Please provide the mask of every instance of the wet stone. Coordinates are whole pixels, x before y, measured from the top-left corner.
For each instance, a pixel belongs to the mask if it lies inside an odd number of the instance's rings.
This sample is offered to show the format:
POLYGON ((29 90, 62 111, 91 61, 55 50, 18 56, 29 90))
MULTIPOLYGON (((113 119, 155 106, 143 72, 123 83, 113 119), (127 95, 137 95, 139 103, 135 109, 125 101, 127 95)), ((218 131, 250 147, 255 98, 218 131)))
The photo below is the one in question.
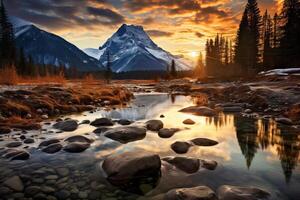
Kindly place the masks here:
POLYGON ((14 142, 11 142, 6 145, 6 147, 12 148, 21 146, 22 144, 22 142, 18 141, 14 142))
POLYGON ((197 186, 199 187, 188 188, 184 188, 174 189, 167 192, 164 198, 164 200, 206 200, 218 200, 218 199, 215 193, 209 188, 205 186, 197 186))
POLYGON ((145 128, 137 127, 116 127, 118 128, 111 129, 105 132, 104 135, 109 138, 120 142, 121 143, 126 143, 142 139, 146 136, 146 130, 145 128))
POLYGON ((59 143, 61 141, 58 139, 53 138, 55 139, 50 139, 42 142, 39 144, 39 148, 47 146, 55 143, 59 143))
POLYGON ((193 125, 196 123, 194 121, 190 119, 187 119, 183 121, 183 124, 189 125, 193 125))
POLYGON ((200 146, 213 146, 218 144, 218 142, 210 139, 204 138, 196 138, 190 141, 195 145, 200 146))
POLYGON ((70 172, 68 168, 57 168, 56 170, 59 175, 65 177, 63 176, 67 176, 69 173, 70 172))
POLYGON ((87 143, 74 142, 67 144, 63 149, 64 151, 72 153, 79 153, 84 151, 91 146, 89 145, 91 144, 87 143))
POLYGON ((219 200, 231 200, 235 199, 252 200, 266 200, 271 199, 271 195, 268 192, 258 188, 252 187, 242 187, 226 185, 224 185, 218 188, 218 196, 219 200))
POLYGON ((210 170, 215 170, 218 164, 216 161, 210 160, 201 160, 200 163, 202 164, 200 164, 202 168, 204 168, 210 170))
POLYGON ((23 183, 20 178, 19 176, 15 176, 11 177, 4 181, 3 185, 4 185, 15 191, 19 192, 23 191, 24 187, 23 183))
POLYGON ((26 196, 32 196, 40 192, 41 191, 41 187, 37 186, 30 186, 26 188, 25 187, 25 192, 26 196))
POLYGON ((42 151, 49 154, 53 154, 60 151, 61 150, 63 146, 59 143, 53 143, 55 144, 51 144, 42 149, 42 151))
POLYGON ((164 125, 162 121, 160 120, 150 120, 146 122, 146 126, 148 130, 154 131, 158 131, 163 128, 164 125))
POLYGON ((159 137, 164 138, 169 138, 173 136, 176 132, 180 131, 180 129, 176 128, 169 128, 171 129, 165 128, 161 128, 163 129, 160 129, 158 133, 159 137))
POLYGON ((30 138, 28 138, 24 140, 23 143, 26 144, 31 144, 35 142, 34 139, 30 138))
POLYGON ((124 119, 120 119, 119 121, 118 119, 118 123, 121 125, 130 125, 132 122, 130 120, 124 119))
POLYGON ((210 108, 203 106, 197 107, 199 106, 192 106, 179 110, 179 112, 189 113, 199 116, 206 116, 211 117, 216 115, 216 111, 210 108))
POLYGON ((182 171, 186 172, 187 173, 194 173, 198 171, 200 166, 200 164, 199 159, 187 157, 166 157, 161 160, 163 160, 174 166, 182 171))
POLYGON ((64 140, 67 142, 75 142, 88 143, 92 143, 93 141, 93 140, 81 135, 74 135, 76 136, 72 136, 64 140))
POLYGON ((107 118, 99 118, 97 119, 90 123, 92 124, 89 124, 96 127, 105 126, 113 126, 114 124, 112 120, 107 118))
POLYGON ((175 152, 179 154, 183 154, 188 152, 189 149, 192 145, 190 143, 182 141, 178 141, 174 142, 171 146, 171 149, 175 152))
POLYGON ((73 120, 69 119, 71 120, 62 121, 58 122, 57 123, 53 125, 53 127, 62 131, 71 132, 77 129, 78 128, 78 124, 77 121, 73 120))

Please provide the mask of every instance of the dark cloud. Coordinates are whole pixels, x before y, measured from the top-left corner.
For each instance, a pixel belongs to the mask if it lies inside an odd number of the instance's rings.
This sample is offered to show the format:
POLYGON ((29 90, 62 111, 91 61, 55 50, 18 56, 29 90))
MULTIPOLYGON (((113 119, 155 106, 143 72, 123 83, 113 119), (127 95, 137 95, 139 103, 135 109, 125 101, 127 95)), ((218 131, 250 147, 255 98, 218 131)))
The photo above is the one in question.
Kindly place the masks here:
POLYGON ((173 35, 175 33, 165 31, 155 30, 147 30, 146 32, 152 37, 169 37, 173 35))
POLYGON ((116 24, 123 23, 125 20, 123 16, 112 10, 105 8, 100 8, 88 7, 87 9, 88 13, 97 17, 103 17, 109 20, 110 21, 103 21, 103 23, 112 24, 116 24))
POLYGON ((48 28, 57 30, 62 29, 75 27, 79 25, 87 27, 102 25, 113 25, 125 22, 125 20, 123 16, 115 11, 112 10, 108 0, 41 0, 7 0, 5 2, 7 6, 8 10, 10 14, 23 19, 31 22, 48 28))
POLYGON ((204 37, 205 35, 199 32, 195 32, 195 35, 200 38, 204 37))

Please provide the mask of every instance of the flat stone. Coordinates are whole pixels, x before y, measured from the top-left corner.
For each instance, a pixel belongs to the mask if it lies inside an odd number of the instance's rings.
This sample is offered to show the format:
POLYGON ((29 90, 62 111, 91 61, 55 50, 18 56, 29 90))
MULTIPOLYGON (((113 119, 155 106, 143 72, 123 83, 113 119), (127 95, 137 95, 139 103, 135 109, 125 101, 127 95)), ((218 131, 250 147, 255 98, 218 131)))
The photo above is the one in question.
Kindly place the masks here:
POLYGON ((40 192, 41 191, 41 187, 39 186, 30 186, 26 188, 25 189, 25 194, 28 196, 32 196, 40 192))
POLYGON ((210 108, 203 106, 197 107, 199 106, 192 106, 179 110, 179 112, 189 113, 199 116, 207 116, 209 117, 214 116, 216 115, 216 111, 210 108))
POLYGON ((92 124, 89 124, 96 127, 105 126, 113 126, 114 124, 112 120, 107 118, 99 118, 97 119, 90 123, 92 124))
POLYGON ((88 143, 92 143, 93 141, 93 140, 81 135, 74 135, 76 136, 72 136, 64 140, 67 142, 75 142, 88 143))
POLYGON ((58 176, 56 175, 49 175, 44 178, 47 180, 57 180, 58 178, 58 176))
POLYGON ((11 148, 18 147, 22 145, 22 142, 18 141, 14 141, 16 142, 11 142, 7 144, 6 143, 6 147, 11 148))
POLYGON ((10 188, 15 191, 19 192, 23 191, 24 187, 23 183, 20 178, 19 176, 14 176, 12 177, 11 177, 4 181, 3 185, 4 185, 10 188))
POLYGON ((186 172, 191 174, 197 172, 199 170, 200 164, 199 159, 187 157, 166 157, 161 160, 163 160, 174 166, 182 171, 186 172))
POLYGON ((60 151, 61 150, 63 146, 59 143, 53 143, 55 144, 51 144, 42 149, 42 151, 49 154, 53 154, 60 151))
POLYGON ((160 120, 150 120, 146 122, 146 126, 148 130, 154 131, 158 131, 163 128, 164 125, 162 121, 160 120))
POLYGON ((219 200, 231 200, 235 199, 248 200, 266 200, 271 199, 271 195, 268 192, 258 188, 252 187, 242 187, 226 185, 224 185, 218 188, 218 196, 219 200))
POLYGON ((160 129, 158 133, 159 137, 164 138, 169 138, 173 136, 176 132, 180 131, 180 129, 176 128, 169 128, 171 129, 167 128, 164 128, 160 129))
POLYGON ((174 189, 167 192, 164 198, 164 200, 218 200, 218 199, 215 193, 209 188, 205 186, 198 186, 198 187, 174 189))
POLYGON ((175 152, 179 154, 183 154, 188 152, 189 149, 192 145, 190 143, 182 141, 178 141, 174 142, 171 146, 171 149, 175 152))
POLYGON ((126 143, 138 140, 145 138, 146 134, 146 130, 145 128, 135 127, 116 127, 118 128, 111 129, 105 132, 104 135, 109 138, 120 142, 121 143, 126 143))
POLYGON ((55 143, 59 143, 61 141, 58 139, 54 139, 56 138, 52 139, 46 140, 42 142, 39 144, 39 148, 47 146, 55 143))
POLYGON ((87 143, 73 142, 68 144, 62 149, 65 151, 71 153, 79 153, 84 151, 91 146, 89 145, 91 144, 87 143))
POLYGON ((61 167, 63 168, 57 168, 56 170, 59 175, 65 177, 63 176, 67 176, 69 173, 70 172, 68 168, 61 167))
POLYGON ((218 142, 210 139, 204 138, 196 138, 190 141, 195 145, 200 146, 213 146, 218 144, 218 142))
POLYGON ((183 121, 183 124, 189 125, 193 125, 196 123, 194 121, 190 119, 187 119, 183 121))
POLYGON ((63 121, 57 122, 57 123, 53 125, 53 127, 62 131, 70 132, 74 131, 78 128, 78 124, 77 121, 73 120, 65 120, 67 121, 63 121))

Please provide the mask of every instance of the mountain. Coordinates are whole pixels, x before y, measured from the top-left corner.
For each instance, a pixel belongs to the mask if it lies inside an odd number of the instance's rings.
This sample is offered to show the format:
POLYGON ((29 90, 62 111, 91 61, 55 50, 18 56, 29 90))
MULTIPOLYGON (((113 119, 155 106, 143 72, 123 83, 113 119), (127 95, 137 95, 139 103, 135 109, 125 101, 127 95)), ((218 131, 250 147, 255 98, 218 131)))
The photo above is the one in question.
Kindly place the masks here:
POLYGON ((75 66, 79 71, 98 71, 104 69, 98 60, 85 54, 85 53, 74 45, 68 42, 62 38, 54 34, 44 31, 31 24, 29 25, 15 27, 15 33, 16 43, 17 47, 23 48, 26 55, 31 55, 35 63, 42 64, 48 64, 58 66, 63 65, 67 67, 75 66))
POLYGON ((123 24, 116 33, 115 33, 105 42, 103 46, 98 49, 85 49, 84 52, 89 55, 99 60, 105 66, 107 62, 107 51, 111 55, 110 58, 111 65, 114 72, 143 71, 165 71, 170 64, 172 60, 175 60, 176 66, 178 71, 188 70, 193 69, 189 65, 182 61, 180 58, 173 55, 159 47, 154 43, 144 30, 142 26, 138 26, 130 25, 123 24))

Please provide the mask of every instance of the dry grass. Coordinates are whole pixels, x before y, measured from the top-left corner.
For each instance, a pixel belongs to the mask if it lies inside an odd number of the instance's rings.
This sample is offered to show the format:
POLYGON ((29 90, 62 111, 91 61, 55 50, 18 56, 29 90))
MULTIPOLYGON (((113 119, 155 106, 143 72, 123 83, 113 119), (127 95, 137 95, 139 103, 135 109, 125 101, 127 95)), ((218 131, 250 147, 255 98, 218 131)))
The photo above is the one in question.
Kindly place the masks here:
POLYGON ((19 79, 17 74, 16 71, 15 67, 6 67, 2 69, 0 69, 0 84, 7 85, 15 85, 17 84, 19 79))
POLYGON ((32 78, 33 77, 20 77, 17 83, 20 84, 31 84, 35 85, 46 84, 58 84, 63 85, 67 82, 63 74, 58 74, 60 75, 49 75, 41 77, 40 76, 32 78))

